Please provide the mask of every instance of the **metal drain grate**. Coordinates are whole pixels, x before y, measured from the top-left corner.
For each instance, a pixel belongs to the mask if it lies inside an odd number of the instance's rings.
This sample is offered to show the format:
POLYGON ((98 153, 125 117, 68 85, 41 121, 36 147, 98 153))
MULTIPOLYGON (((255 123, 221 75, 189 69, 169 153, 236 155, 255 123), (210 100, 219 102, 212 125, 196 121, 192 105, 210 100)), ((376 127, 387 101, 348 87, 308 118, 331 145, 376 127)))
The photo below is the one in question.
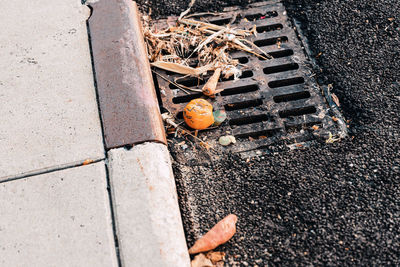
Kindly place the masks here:
MULTIPOLYGON (((294 29, 290 27, 284 6, 279 1, 270 1, 253 4, 244 9, 234 7, 228 8, 219 16, 202 17, 202 20, 221 25, 228 24, 234 16, 238 16, 232 27, 251 29, 255 24, 258 34, 248 38, 273 58, 268 60, 263 60, 244 52, 235 52, 231 55, 247 66, 239 80, 220 80, 218 89, 225 89, 213 99, 208 99, 215 109, 225 110, 228 118, 220 127, 202 132, 210 140, 216 140, 221 136, 228 133, 234 135, 239 141, 236 145, 228 148, 233 151, 240 152, 263 148, 284 139, 290 142, 302 142, 322 137, 326 138, 330 133, 335 134, 339 129, 328 113, 329 107, 321 93, 321 89, 314 80, 310 62, 307 57, 294 29)), ((203 97, 201 93, 187 94, 160 78, 157 79, 163 106, 178 118, 182 118, 182 110, 189 101, 196 98, 203 97)), ((195 78, 189 78, 179 82, 187 87, 201 88, 205 81, 195 78)), ((172 81, 177 75, 167 72, 162 73, 172 81)))

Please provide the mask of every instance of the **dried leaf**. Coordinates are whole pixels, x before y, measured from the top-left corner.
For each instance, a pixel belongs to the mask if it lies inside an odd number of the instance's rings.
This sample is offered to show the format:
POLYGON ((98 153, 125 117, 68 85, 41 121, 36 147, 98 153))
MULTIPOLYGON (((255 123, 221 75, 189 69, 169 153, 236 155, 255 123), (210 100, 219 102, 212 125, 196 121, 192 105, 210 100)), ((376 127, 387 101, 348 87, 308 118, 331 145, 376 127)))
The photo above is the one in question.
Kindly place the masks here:
POLYGON ((199 253, 201 254, 196 255, 194 259, 191 262, 191 267, 213 267, 213 265, 210 259, 208 259, 203 253, 199 253))
POLYGON ((319 128, 319 126, 315 125, 313 125, 312 128, 314 130, 318 130, 319 128))
POLYGON ((206 257, 211 260, 212 263, 215 264, 218 262, 226 260, 225 259, 225 253, 223 252, 217 252, 211 251, 207 253, 206 257))
POLYGON ((182 18, 188 14, 195 3, 196 0, 191 0, 191 1, 188 7, 185 11, 181 13, 178 20, 182 19, 182 18))
POLYGON ((198 76, 204 73, 205 73, 213 68, 212 64, 207 65, 202 67, 194 68, 180 64, 171 62, 157 61, 150 64, 153 66, 169 71, 181 74, 194 76, 198 76))
POLYGON ((194 49, 193 53, 194 53, 200 50, 207 44, 213 41, 214 39, 223 34, 226 32, 226 29, 222 29, 217 32, 216 32, 211 35, 205 40, 201 43, 200 44, 196 49, 194 49))
POLYGON ((338 97, 333 93, 331 94, 332 98, 332 99, 338 107, 340 107, 340 103, 338 97))
POLYGON ((207 143, 202 141, 201 143, 200 141, 200 146, 204 147, 206 150, 210 150, 211 146, 207 143))
POLYGON ((330 143, 331 144, 340 140, 340 138, 336 138, 332 135, 333 134, 329 132, 329 137, 326 141, 326 143, 330 143))

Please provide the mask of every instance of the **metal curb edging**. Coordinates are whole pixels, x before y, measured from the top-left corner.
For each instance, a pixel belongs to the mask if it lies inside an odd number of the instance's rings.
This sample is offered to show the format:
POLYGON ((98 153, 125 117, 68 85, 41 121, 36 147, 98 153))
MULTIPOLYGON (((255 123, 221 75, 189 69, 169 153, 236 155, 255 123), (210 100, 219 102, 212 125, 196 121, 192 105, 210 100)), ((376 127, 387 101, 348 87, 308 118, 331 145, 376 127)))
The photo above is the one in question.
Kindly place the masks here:
POLYGON ((87 24, 89 28, 94 72, 104 135, 105 146, 107 153, 112 202, 121 266, 191 266, 186 243, 169 153, 166 144, 166 138, 143 36, 140 15, 136 3, 129 0, 99 0, 86 3, 93 10, 87 24), (134 145, 130 150, 125 148, 134 145))
POLYGON ((100 109, 103 126, 106 150, 150 141, 166 144, 166 139, 149 62, 143 36, 140 15, 136 3, 129 0, 100 0, 89 4, 92 10, 92 14, 88 21, 88 25, 90 32, 94 70, 96 78, 100 109))

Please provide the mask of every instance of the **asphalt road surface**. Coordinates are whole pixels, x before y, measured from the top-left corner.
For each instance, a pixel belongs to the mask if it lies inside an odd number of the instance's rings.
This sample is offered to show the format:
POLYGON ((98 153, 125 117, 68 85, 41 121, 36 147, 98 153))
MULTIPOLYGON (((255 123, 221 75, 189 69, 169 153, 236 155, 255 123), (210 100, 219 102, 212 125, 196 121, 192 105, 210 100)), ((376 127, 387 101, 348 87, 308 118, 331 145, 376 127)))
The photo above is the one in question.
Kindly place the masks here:
MULTIPOLYGON (((321 52, 318 63, 322 70, 317 76, 320 83, 333 83, 333 91, 339 98, 343 114, 350 122, 350 138, 331 145, 317 144, 305 150, 290 151, 266 156, 248 162, 229 154, 220 161, 190 166, 183 162, 175 162, 174 167, 187 239, 190 245, 219 219, 229 213, 235 213, 239 217, 238 232, 232 240, 218 249, 226 252, 228 266, 325 265, 400 265, 400 119, 400 2, 395 0, 354 1, 323 0, 315 1, 285 0, 288 14, 302 22, 304 33, 308 37, 314 56, 321 52)), ((180 12, 186 8, 189 1, 139 1, 144 11, 151 7, 153 16, 158 17, 180 12)), ((214 10, 232 4, 244 4, 249 1, 204 1, 198 0, 195 11, 214 10)))

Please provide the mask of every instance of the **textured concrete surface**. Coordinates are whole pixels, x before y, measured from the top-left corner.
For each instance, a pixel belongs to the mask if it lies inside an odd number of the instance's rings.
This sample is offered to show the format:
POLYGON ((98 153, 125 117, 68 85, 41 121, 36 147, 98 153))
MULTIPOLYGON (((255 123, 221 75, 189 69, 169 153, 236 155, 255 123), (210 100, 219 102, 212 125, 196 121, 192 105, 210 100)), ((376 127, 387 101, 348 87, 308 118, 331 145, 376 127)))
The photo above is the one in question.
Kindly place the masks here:
POLYGON ((90 13, 88 8, 81 5, 80 0, 39 0, 35 1, 20 0, 18 1, 0 1, 0 8, 3 12, 0 17, 0 58, 0 180, 16 177, 31 173, 75 164, 90 158, 95 159, 104 157, 102 138, 93 79, 86 27, 86 20, 90 13))
POLYGON ((94 164, 3 183, 0 184, 0 266, 117 266, 117 259, 115 253, 114 241, 106 179, 105 167, 103 161, 94 164))
POLYGON ((113 199, 117 232, 120 244, 121 260, 123 266, 178 266, 182 267, 189 266, 189 258, 178 205, 175 184, 170 163, 170 156, 165 145, 153 143, 147 143, 135 146, 130 150, 122 148, 108 151, 109 159, 109 166, 111 186, 113 191, 113 199))

